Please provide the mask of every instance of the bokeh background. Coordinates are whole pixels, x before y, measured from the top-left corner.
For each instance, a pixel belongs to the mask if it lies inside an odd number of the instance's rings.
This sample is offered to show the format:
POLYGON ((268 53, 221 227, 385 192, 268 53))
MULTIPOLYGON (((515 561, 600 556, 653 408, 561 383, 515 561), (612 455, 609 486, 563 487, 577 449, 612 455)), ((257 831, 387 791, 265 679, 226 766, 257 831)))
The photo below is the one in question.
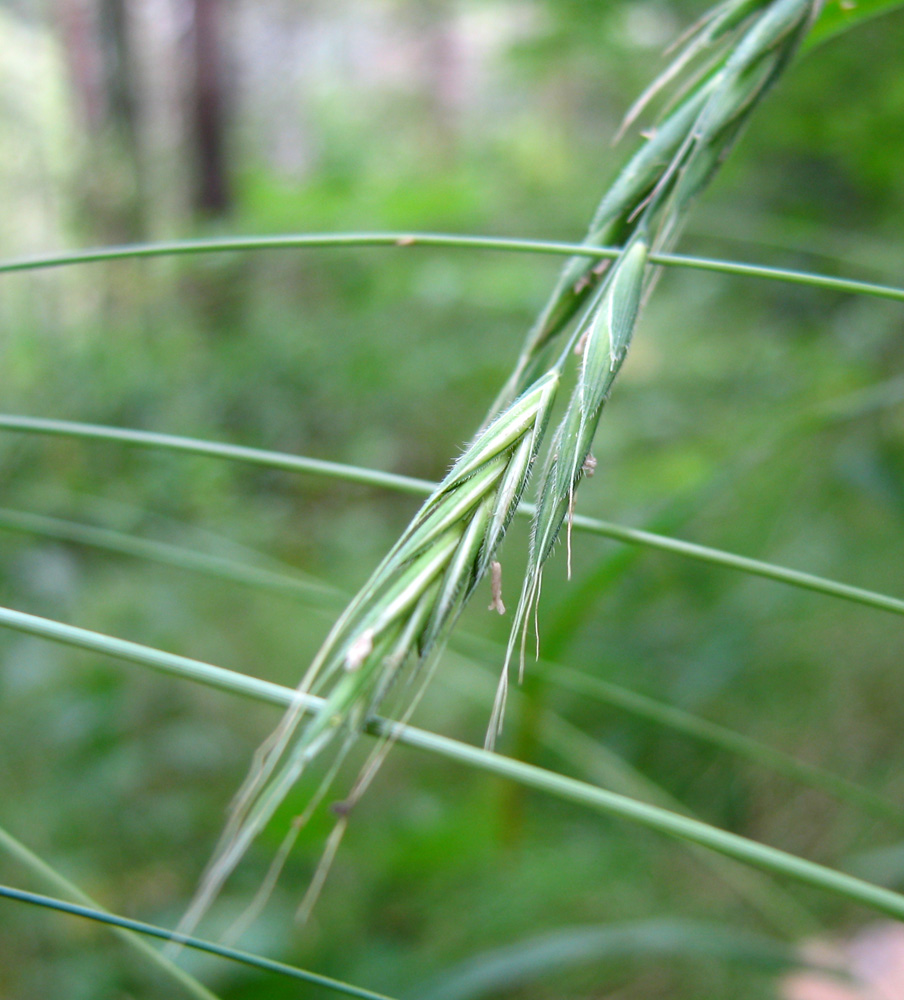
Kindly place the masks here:
MULTIPOLYGON (((398 228, 580 240, 598 198, 635 140, 611 146, 621 114, 662 65, 662 48, 706 8, 701 2, 644 0, 320 0, 5 0, 0 6, 0 253, 7 259, 72 247, 200 236, 398 228)), ((99 264, 0 277, 0 407, 3 411, 191 435, 437 478, 480 422, 561 264, 557 258, 477 251, 393 249, 279 251, 99 264)), ((715 949, 701 922, 787 941, 857 929, 872 917, 832 898, 701 859, 675 843, 398 747, 359 808, 312 919, 301 928, 292 919, 330 826, 320 818, 305 833, 247 947, 399 996, 775 998, 775 970, 715 949), (630 944, 518 982, 518 961, 490 991, 461 987, 462 964, 504 946, 576 941, 586 928, 621 928, 630 944), (682 928, 684 945, 643 951, 651 920, 682 928)), ((904 594, 904 314, 899 304, 701 272, 668 270, 655 291, 598 436, 598 474, 581 489, 580 512, 729 549, 890 593, 904 594)), ((904 777, 901 620, 887 614, 597 538, 580 540, 569 585, 562 560, 547 572, 540 629, 545 657, 693 711, 901 801, 904 777)), ((251 753, 276 720, 267 708, 11 632, 0 637, 0 823, 113 911, 172 926, 190 896, 251 753)), ((872 21, 804 55, 765 104, 686 229, 681 250, 901 283, 904 221, 904 11, 872 21)), ((311 577, 346 592, 356 589, 417 507, 417 500, 362 486, 129 447, 0 432, 0 507, 77 521, 311 577)), ((503 752, 682 809, 725 828, 904 889, 902 827, 592 700, 538 666, 511 707, 503 752)), ((0 603, 293 685, 327 630, 333 599, 303 602, 10 529, 0 524, 0 603)), ((0 993, 5 999, 172 996, 174 988, 101 929, 5 902, 0 907, 0 993)), ((481 743, 501 658, 464 640, 453 642, 416 717, 422 727, 481 743)), ((302 788, 235 877, 202 930, 216 936, 248 903, 306 790, 302 788)), ((224 999, 322 995, 270 976, 186 957, 224 999)), ((499 644, 507 632, 478 597, 459 630, 499 644)), ((507 597, 514 599, 527 533, 515 527, 504 551, 507 597)), ((40 889, 26 870, 2 856, 1 880, 40 889)))

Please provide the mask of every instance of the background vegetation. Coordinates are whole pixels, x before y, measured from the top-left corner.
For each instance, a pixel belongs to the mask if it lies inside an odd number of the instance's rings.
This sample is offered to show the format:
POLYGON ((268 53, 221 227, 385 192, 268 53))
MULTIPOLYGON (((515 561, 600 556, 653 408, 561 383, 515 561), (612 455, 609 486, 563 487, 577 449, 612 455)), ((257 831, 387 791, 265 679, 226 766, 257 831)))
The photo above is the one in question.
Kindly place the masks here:
MULTIPOLYGON (((368 2, 194 4, 217 47, 201 47, 177 4, 61 4, 52 17, 20 2, 0 4, 3 256, 150 238, 331 230, 439 230, 576 240, 631 142, 609 145, 621 114, 659 67, 661 47, 705 8, 695 2, 368 2)), ((480 421, 561 264, 555 257, 415 248, 287 251, 110 263, 1 277, 0 368, 4 411, 167 432, 306 454, 435 480, 480 421)), ((858 907, 693 854, 677 844, 400 747, 360 806, 313 918, 301 929, 291 917, 321 851, 327 820, 307 829, 247 947, 396 995, 496 995, 429 991, 478 955, 543 938, 561 959, 588 929, 617 928, 628 943, 516 983, 517 952, 506 997, 775 997, 774 967, 745 964, 699 922, 785 941, 856 928, 871 917, 858 907), (680 927, 677 945, 650 930, 680 927)), ((597 440, 598 475, 582 489, 579 512, 700 542, 900 595, 904 501, 904 354, 901 305, 743 278, 669 269, 648 308, 597 440)), ((903 794, 900 621, 892 615, 669 556, 588 537, 576 548, 574 580, 565 585, 564 560, 546 575, 540 627, 545 659, 659 698, 856 781, 896 804, 903 794)), ((251 753, 275 720, 270 709, 10 632, 0 635, 0 823, 111 909, 172 927, 194 887, 251 753)), ((681 250, 900 283, 904 221, 901 11, 829 41, 802 58, 767 102, 696 214, 681 250)), ((1 433, 2 507, 77 521, 357 588, 419 502, 376 488, 124 446, 1 433)), ((903 826, 595 700, 540 664, 511 708, 501 752, 682 809, 715 825, 893 887, 904 888, 903 826)), ((332 598, 306 602, 10 528, 0 511, 0 603, 293 685, 326 631, 332 598)), ((0 992, 5 998, 167 995, 172 986, 103 931, 5 902, 0 913, 0 992)), ((481 743, 501 657, 466 638, 451 644, 415 722, 459 739, 481 743)), ((251 899, 305 787, 230 884, 204 931, 214 937, 251 899)), ((202 976, 224 999, 263 995, 260 974, 204 962, 202 976)), ((475 601, 459 631, 499 644, 507 627, 475 601)), ((526 532, 515 528, 503 552, 508 594, 514 599, 526 532)), ((3 856, 0 880, 25 886, 32 876, 3 856)), ((298 996, 298 985, 272 978, 265 996, 298 996)))

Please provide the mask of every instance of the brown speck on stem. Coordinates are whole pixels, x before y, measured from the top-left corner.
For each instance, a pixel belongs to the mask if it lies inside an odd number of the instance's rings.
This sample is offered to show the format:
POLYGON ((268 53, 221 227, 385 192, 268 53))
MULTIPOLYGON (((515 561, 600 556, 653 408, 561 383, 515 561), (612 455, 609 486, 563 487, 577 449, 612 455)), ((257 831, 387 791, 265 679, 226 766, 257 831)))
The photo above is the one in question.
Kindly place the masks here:
POLYGON ((597 465, 597 460, 593 455, 588 453, 582 465, 581 472, 587 477, 591 477, 594 475, 597 465))
POLYGON ((506 609, 502 599, 502 567, 499 561, 494 560, 491 564, 490 568, 491 578, 491 602, 488 607, 488 610, 497 612, 501 615, 505 613, 506 609))
POLYGON ((602 276, 610 266, 611 260, 607 258, 603 258, 593 267, 592 272, 595 276, 602 276))
POLYGON ((396 246, 403 247, 414 245, 416 242, 416 238, 411 235, 399 237, 395 242, 396 246))
POLYGON ((573 349, 574 354, 579 357, 583 355, 590 332, 589 326, 580 336, 573 349))
POLYGON ((588 276, 584 275, 575 282, 573 289, 574 294, 579 294, 590 284, 590 280, 588 276))

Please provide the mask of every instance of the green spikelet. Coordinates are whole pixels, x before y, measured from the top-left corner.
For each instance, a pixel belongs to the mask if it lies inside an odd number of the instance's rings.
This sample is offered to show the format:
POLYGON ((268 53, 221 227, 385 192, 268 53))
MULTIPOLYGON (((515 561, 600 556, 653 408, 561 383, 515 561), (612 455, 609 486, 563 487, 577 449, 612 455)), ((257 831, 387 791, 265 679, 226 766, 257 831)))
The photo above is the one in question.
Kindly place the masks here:
POLYGON ((520 641, 520 676, 523 672, 526 629, 539 596, 543 567, 573 506, 575 489, 583 476, 598 422, 613 382, 624 360, 635 327, 647 272, 648 244, 639 236, 625 250, 614 265, 598 302, 583 325, 579 341, 583 346, 580 372, 566 411, 554 436, 539 487, 540 497, 532 528, 531 545, 525 579, 513 621, 507 655, 488 733, 487 745, 491 747, 502 726, 510 660, 516 644, 520 641))
MULTIPOLYGON (((323 706, 306 719, 300 705, 290 710, 257 755, 251 771, 234 804, 221 842, 181 930, 194 926, 236 865, 313 759, 324 753, 341 734, 339 757, 345 754, 409 661, 420 666, 443 638, 489 567, 523 493, 549 417, 560 376, 556 370, 542 376, 477 435, 337 621, 301 682, 299 693, 323 696, 323 706)), ((353 797, 362 793, 382 757, 378 751, 355 786, 353 797)))

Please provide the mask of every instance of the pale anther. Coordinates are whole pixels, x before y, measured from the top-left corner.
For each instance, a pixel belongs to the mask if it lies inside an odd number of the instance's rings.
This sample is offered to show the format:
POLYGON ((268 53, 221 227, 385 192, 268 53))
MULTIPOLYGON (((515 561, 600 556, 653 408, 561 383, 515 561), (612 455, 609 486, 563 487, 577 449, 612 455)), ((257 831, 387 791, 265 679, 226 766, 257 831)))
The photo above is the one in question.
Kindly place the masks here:
POLYGON ((492 598, 487 610, 498 612, 500 615, 505 613, 506 609, 502 599, 502 567, 499 561, 494 560, 491 564, 490 568, 491 578, 491 592, 492 598))
POLYGON ((375 633, 373 628, 368 628, 355 638, 349 647, 345 659, 345 669, 350 672, 356 671, 367 659, 373 650, 373 642, 375 633))

